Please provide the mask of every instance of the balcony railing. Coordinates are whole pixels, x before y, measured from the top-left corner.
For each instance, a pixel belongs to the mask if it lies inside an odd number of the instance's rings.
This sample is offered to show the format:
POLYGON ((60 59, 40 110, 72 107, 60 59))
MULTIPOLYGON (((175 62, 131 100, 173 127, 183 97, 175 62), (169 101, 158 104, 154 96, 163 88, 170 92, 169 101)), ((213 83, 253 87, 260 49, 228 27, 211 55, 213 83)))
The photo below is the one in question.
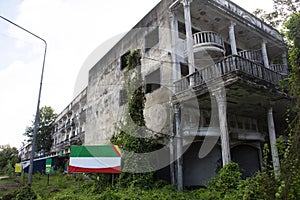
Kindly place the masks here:
POLYGON ((270 67, 271 70, 284 74, 287 74, 288 70, 288 66, 283 64, 271 64, 270 67))
POLYGON ((246 50, 238 52, 238 54, 239 56, 252 61, 255 62, 259 63, 263 63, 262 54, 260 50, 258 51, 249 50, 246 50))
POLYGON ((199 86, 228 74, 235 72, 242 72, 253 77, 260 79, 275 85, 286 76, 281 74, 270 69, 265 68, 264 66, 255 62, 246 59, 239 56, 233 55, 221 61, 216 63, 215 65, 203 68, 175 82, 175 92, 177 93, 181 92, 190 88, 190 84, 189 80, 194 80, 193 86, 199 86))
POLYGON ((202 31, 204 32, 200 32, 193 34, 194 45, 203 46, 213 46, 221 48, 219 49, 224 49, 224 42, 221 36, 217 33, 210 31, 202 31))

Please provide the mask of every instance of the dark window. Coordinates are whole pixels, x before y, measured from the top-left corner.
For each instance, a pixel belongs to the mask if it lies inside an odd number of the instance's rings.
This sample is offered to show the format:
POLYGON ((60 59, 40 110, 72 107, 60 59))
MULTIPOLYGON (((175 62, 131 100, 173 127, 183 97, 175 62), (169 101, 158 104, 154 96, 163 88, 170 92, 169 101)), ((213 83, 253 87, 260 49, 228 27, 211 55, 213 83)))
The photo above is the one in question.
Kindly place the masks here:
POLYGON ((146 35, 145 40, 145 50, 146 52, 150 50, 151 48, 157 44, 158 44, 159 40, 159 31, 158 27, 156 28, 146 35))
POLYGON ((181 39, 185 39, 186 38, 186 34, 185 34, 186 32, 185 28, 185 24, 181 22, 178 22, 178 28, 179 38, 181 39))
POLYGON ((231 45, 225 42, 224 44, 225 46, 225 56, 228 56, 232 54, 231 45))
POLYGON ((119 95, 119 105, 121 106, 127 103, 128 101, 127 91, 125 89, 121 89, 123 90, 120 90, 119 95))
POLYGON ((158 69, 156 70, 145 77, 146 87, 146 93, 150 93, 160 88, 160 79, 161 81, 160 74, 160 69, 158 69))
POLYGON ((181 72, 181 76, 184 77, 188 75, 189 75, 189 69, 187 64, 180 63, 181 72))
POLYGON ((127 64, 127 60, 130 53, 130 51, 127 52, 121 56, 120 61, 121 59, 120 64, 120 68, 122 71, 125 67, 126 69, 127 64))
POLYGON ((203 119, 203 123, 202 126, 205 127, 209 127, 211 118, 211 114, 210 111, 206 110, 203 110, 202 115, 203 119))
MULTIPOLYGON (((184 39, 185 41, 186 37, 186 32, 185 23, 179 21, 178 24, 178 29, 179 37, 180 39, 184 39)), ((200 32, 201 32, 201 31, 193 27, 192 28, 192 34, 194 34, 200 32)))

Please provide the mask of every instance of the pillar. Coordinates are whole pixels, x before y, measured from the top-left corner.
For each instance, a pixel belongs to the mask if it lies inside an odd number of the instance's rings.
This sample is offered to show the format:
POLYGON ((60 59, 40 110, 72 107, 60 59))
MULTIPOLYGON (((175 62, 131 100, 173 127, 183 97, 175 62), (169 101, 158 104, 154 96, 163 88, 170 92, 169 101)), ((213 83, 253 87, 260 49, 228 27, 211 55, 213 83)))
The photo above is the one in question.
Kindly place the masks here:
MULTIPOLYGON (((177 50, 178 34, 178 22, 175 14, 174 11, 170 11, 169 14, 170 19, 171 35, 171 55, 173 71, 173 81, 179 80, 181 77, 181 70, 180 66, 177 61, 177 50)), ((175 86, 174 88, 174 93, 175 91, 175 86)))
POLYGON ((278 150, 276 144, 276 136, 274 123, 273 112, 273 110, 271 106, 268 111, 268 124, 269 136, 271 149, 273 165, 275 176, 276 177, 278 177, 280 174, 280 166, 278 154, 278 150))
MULTIPOLYGON (((195 73, 194 60, 193 43, 192 29, 191 22, 190 5, 192 1, 193 0, 182 0, 181 3, 183 4, 184 12, 185 23, 186 33, 186 43, 188 59, 189 72, 191 75, 194 71, 195 73)), ((194 82, 193 77, 190 77, 190 86, 194 86, 194 82)))
POLYGON ((267 68, 270 68, 268 58, 266 45, 266 41, 264 40, 262 43, 262 53, 264 66, 267 68))
POLYGON ((282 55, 282 62, 284 66, 283 72, 284 74, 288 74, 288 67, 287 54, 285 51, 282 55))
POLYGON ((175 105, 174 114, 175 120, 176 142, 176 151, 177 163, 176 161, 177 167, 177 189, 180 191, 184 190, 183 189, 183 175, 182 158, 182 153, 183 155, 182 146, 182 139, 180 127, 180 109, 178 105, 175 105))
POLYGON ((237 50, 235 36, 235 31, 234 26, 237 25, 233 22, 232 21, 229 27, 229 35, 230 43, 231 47, 232 55, 237 55, 237 50))
POLYGON ((219 122, 221 139, 222 159, 223 166, 227 164, 231 161, 230 148, 230 143, 228 130, 227 119, 227 111, 226 96, 225 89, 219 89, 213 93, 216 99, 218 108, 219 122))
MULTIPOLYGON (((175 150, 174 139, 176 135, 176 126, 174 127, 173 125, 172 131, 170 135, 170 144, 169 148, 170 152, 170 172, 171 184, 173 185, 177 184, 175 182, 175 150)), ((172 102, 170 105, 170 124, 174 124, 175 117, 174 113, 172 111, 174 108, 172 102)), ((172 98, 170 96, 170 103, 172 98)))

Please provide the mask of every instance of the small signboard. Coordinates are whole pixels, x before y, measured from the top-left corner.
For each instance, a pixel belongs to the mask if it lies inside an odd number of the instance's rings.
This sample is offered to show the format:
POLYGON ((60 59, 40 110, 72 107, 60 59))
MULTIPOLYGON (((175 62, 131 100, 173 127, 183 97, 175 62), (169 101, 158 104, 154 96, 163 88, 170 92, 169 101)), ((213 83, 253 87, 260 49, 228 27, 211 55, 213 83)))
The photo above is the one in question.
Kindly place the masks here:
POLYGON ((121 155, 119 147, 116 145, 101 145, 99 146, 71 146, 70 161, 68 169, 68 173, 112 173, 110 174, 117 173, 121 173, 121 155))
POLYGON ((47 174, 53 173, 52 172, 52 158, 47 158, 46 161, 46 171, 45 169, 46 173, 47 174))
POLYGON ((22 173, 22 163, 16 163, 15 166, 15 173, 22 173))

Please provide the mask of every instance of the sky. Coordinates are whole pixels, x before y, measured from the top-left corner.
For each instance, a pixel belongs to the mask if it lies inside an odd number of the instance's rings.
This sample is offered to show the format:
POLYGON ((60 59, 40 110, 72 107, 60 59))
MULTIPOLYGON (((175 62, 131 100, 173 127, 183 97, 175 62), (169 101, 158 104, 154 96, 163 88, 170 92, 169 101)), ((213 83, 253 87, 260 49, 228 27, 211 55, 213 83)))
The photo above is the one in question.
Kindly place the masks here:
MULTIPOLYGON (((125 33, 129 30, 161 0, 111 0, 107 1, 101 0, 0 0, 0 15, 23 27, 47 41, 47 50, 41 100, 41 106, 47 105, 53 107, 57 113, 61 112, 84 87, 87 83, 87 76, 88 68, 94 64, 99 56, 109 49, 110 44, 114 43, 125 33)), ((15 147, 20 147, 22 142, 25 138, 23 134, 26 127, 31 125, 36 109, 40 77, 44 52, 44 45, 41 40, 12 25, 0 18, 0 123, 1 127, 0 134, 0 145, 8 144, 15 147)), ((272 7, 272 0, 236 0, 232 1, 251 12, 258 7, 269 11, 272 7)))

